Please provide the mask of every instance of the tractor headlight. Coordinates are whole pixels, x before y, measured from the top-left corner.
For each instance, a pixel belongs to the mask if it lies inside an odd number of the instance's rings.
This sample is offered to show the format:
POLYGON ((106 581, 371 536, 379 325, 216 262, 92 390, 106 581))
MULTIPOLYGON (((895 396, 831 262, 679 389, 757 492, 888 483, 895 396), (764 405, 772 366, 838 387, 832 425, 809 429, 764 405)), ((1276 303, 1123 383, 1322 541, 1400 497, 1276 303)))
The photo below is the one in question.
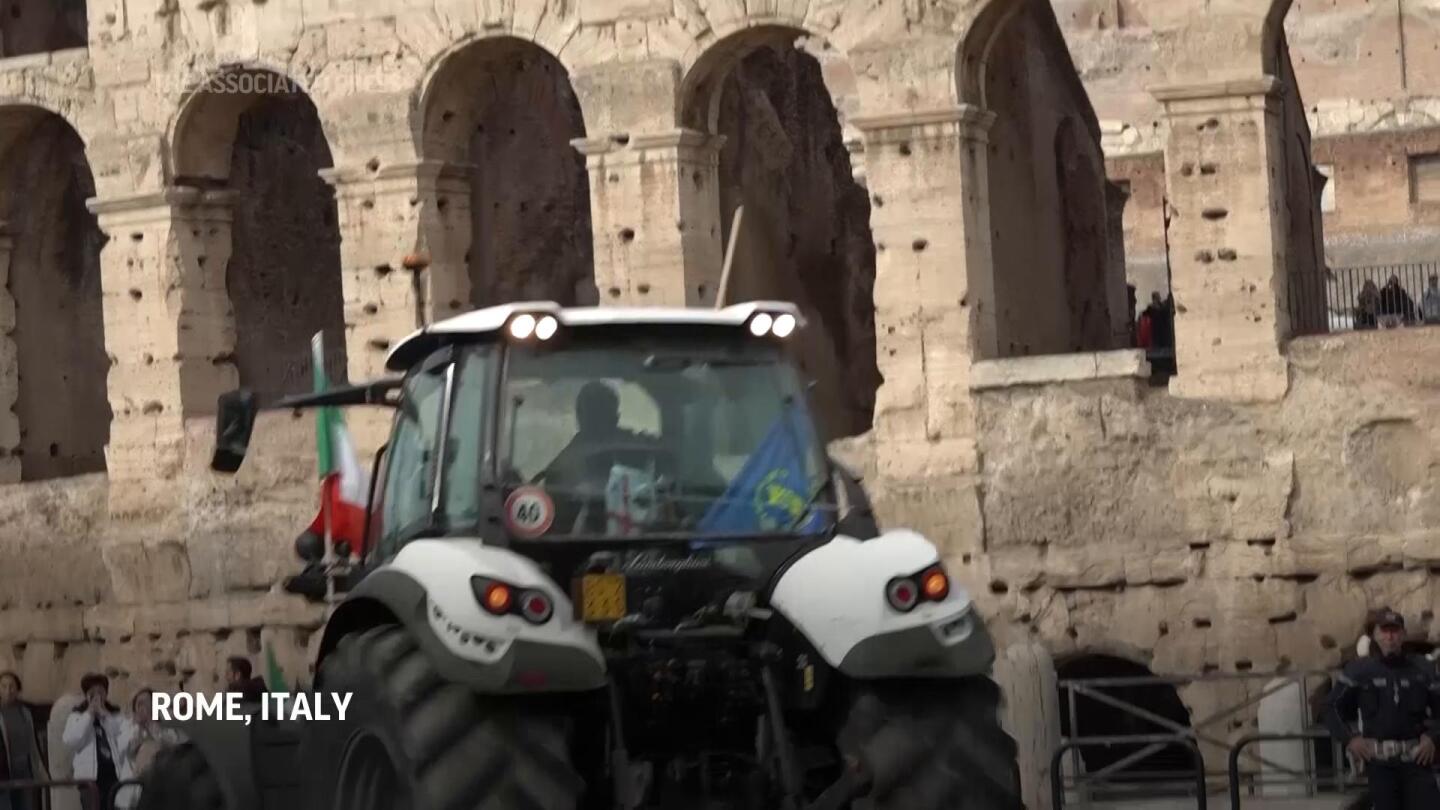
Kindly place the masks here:
POLYGON ((771 330, 775 336, 782 338, 788 337, 795 329, 797 325, 797 320, 794 315, 787 313, 783 313, 775 318, 771 330))
POLYGON ((761 338, 771 336, 776 338, 785 339, 794 333, 800 324, 799 320, 794 314, 787 312, 774 313, 762 311, 752 315, 748 323, 748 329, 753 336, 761 338))
POLYGON ((558 334, 560 325, 556 316, 544 313, 539 314, 522 312, 513 316, 506 325, 506 333, 512 339, 518 341, 528 341, 534 339, 542 342, 550 340, 558 334))
POLYGON ((767 313, 762 312, 755 315, 750 322, 750 331, 754 336, 761 337, 770 332, 773 324, 773 318, 767 313))
POLYGON ((536 320, 533 315, 526 313, 522 313, 511 320, 509 327, 509 331, 512 337, 519 340, 526 340, 533 334, 536 326, 536 320))

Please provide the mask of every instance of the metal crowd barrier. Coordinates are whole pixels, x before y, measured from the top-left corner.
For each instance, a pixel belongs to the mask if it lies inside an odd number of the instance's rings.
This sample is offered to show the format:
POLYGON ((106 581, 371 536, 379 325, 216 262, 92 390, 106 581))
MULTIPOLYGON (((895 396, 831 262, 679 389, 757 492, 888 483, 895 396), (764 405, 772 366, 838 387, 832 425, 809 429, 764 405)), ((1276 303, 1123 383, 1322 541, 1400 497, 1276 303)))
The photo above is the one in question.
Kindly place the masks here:
MULTIPOLYGON (((1158 750, 1167 746, 1180 746, 1190 751, 1193 767, 1190 773, 1194 777, 1197 810, 1207 810, 1207 790, 1203 756, 1196 742, 1192 737, 1183 735, 1119 736, 1077 738, 1063 742, 1055 751, 1051 762, 1052 810, 1063 810, 1065 799, 1066 786, 1063 781, 1062 761, 1066 753, 1086 747, 1145 744, 1152 746, 1158 750)), ((1071 787, 1079 787, 1090 781, 1100 781, 1110 772, 1128 763, 1122 761, 1091 775, 1077 774, 1075 784, 1071 787)))
POLYGON ((72 787, 86 791, 92 800, 91 804, 98 805, 101 797, 98 784, 92 780, 75 780, 14 780, 0 781, 0 794, 17 793, 21 791, 34 791, 34 795, 42 799, 39 808, 46 805, 43 799, 47 790, 54 788, 61 788, 72 787))
MULTIPOLYGON (((1239 762, 1243 750, 1256 743, 1271 742, 1311 741, 1328 739, 1330 735, 1325 729, 1316 729, 1304 732, 1253 734, 1240 738, 1229 749, 1227 770, 1230 810, 1240 810, 1242 799, 1239 762)), ((1337 789, 1343 791, 1351 784, 1344 776, 1343 754, 1337 753, 1333 766, 1337 775, 1333 780, 1337 789)), ((1332 780, 1321 779, 1318 775, 1298 774, 1288 769, 1278 768, 1283 772, 1300 777, 1310 786, 1316 788, 1332 780)), ((1358 785, 1364 784, 1358 780, 1352 784, 1358 785)))

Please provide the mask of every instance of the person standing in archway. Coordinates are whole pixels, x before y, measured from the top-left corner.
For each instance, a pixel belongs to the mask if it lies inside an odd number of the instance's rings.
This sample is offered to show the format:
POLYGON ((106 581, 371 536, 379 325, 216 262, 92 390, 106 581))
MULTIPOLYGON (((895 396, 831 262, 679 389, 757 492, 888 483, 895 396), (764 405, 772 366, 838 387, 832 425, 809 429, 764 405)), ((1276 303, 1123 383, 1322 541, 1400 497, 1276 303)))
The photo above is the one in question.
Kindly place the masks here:
POLYGON ((1432 770, 1440 737, 1440 683, 1432 666, 1403 652, 1405 629, 1404 617, 1386 608, 1377 615, 1372 655, 1356 659, 1344 668, 1328 700, 1323 720, 1332 735, 1352 755, 1366 763, 1373 810, 1425 810, 1440 807, 1440 793, 1432 770), (1356 733, 1349 722, 1358 715, 1364 732, 1356 733))

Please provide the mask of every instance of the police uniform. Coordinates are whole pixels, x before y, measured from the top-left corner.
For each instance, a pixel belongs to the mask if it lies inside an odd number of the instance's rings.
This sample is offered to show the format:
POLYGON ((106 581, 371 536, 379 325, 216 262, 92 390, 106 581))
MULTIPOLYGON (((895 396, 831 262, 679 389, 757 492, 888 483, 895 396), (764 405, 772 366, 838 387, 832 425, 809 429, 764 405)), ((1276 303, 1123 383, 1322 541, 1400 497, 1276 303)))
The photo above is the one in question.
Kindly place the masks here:
MULTIPOLYGON (((1414 762, 1421 735, 1427 736, 1440 747, 1440 680, 1433 665, 1416 657, 1401 654, 1385 657, 1376 645, 1369 656, 1355 660, 1345 667, 1330 695, 1323 719, 1331 734, 1345 746, 1358 735, 1376 742, 1375 757, 1366 764, 1374 810, 1427 810, 1440 807, 1440 793, 1432 770, 1414 762), (1358 712, 1363 728, 1358 734, 1348 722, 1358 712)), ((1376 626, 1404 626, 1403 618, 1392 611, 1383 611, 1376 626)))

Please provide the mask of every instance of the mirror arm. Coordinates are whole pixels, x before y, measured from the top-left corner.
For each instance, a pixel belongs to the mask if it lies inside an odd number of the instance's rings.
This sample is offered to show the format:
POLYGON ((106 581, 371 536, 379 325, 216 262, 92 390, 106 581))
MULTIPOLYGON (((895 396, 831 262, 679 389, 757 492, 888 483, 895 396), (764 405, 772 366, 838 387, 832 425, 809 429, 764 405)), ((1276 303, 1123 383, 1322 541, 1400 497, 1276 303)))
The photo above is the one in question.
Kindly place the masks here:
POLYGON ((314 393, 284 397, 272 403, 260 406, 259 410, 289 410, 331 406, 370 405, 379 405, 389 407, 396 407, 397 403, 386 396, 391 392, 397 390, 403 385, 403 378, 389 378, 358 385, 337 386, 322 393, 314 393))

